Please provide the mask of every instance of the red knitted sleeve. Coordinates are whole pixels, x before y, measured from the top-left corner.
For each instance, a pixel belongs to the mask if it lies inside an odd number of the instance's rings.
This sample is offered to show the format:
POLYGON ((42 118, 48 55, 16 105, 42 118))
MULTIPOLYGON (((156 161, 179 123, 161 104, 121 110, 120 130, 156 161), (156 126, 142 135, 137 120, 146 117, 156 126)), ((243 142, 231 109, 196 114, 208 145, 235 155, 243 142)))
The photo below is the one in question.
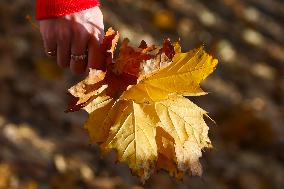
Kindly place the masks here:
POLYGON ((99 0, 36 0, 36 16, 38 20, 44 19, 61 16, 74 13, 77 12, 90 8, 97 6, 99 6, 99 0))

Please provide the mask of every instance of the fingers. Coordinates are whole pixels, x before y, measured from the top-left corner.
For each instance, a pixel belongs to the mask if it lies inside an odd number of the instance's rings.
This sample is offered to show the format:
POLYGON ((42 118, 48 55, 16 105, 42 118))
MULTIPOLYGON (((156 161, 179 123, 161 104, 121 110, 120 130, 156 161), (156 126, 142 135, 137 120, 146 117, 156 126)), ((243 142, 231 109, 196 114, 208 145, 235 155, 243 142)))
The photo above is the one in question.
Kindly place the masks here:
POLYGON ((45 20, 40 22, 40 29, 43 41, 45 52, 48 56, 56 56, 57 46, 57 38, 56 34, 53 29, 49 27, 50 24, 48 20, 45 20))
POLYGON ((76 74, 82 74, 86 72, 87 68, 104 69, 104 57, 100 49, 100 42, 102 41, 104 34, 103 17, 101 12, 99 8, 90 9, 83 12, 77 13, 67 16, 58 18, 42 20, 40 22, 40 28, 46 53, 50 56, 56 56, 58 65, 63 68, 69 67, 72 72, 76 74))
MULTIPOLYGON (((87 51, 89 38, 89 34, 86 32, 82 30, 80 31, 76 31, 76 28, 73 32, 72 42, 71 49, 72 56, 79 57, 83 55, 86 55, 87 51)), ((70 64, 70 68, 73 73, 77 74, 81 74, 85 73, 87 65, 87 61, 86 58, 79 59, 73 58, 71 58, 70 64)))
POLYGON ((88 51, 88 68, 98 69, 103 70, 104 68, 104 63, 103 65, 104 59, 104 58, 101 51, 99 42, 97 38, 93 36, 92 37, 89 42, 88 51))
POLYGON ((71 43, 71 39, 72 35, 70 31, 71 30, 69 30, 65 28, 60 28, 60 30, 58 30, 57 37, 57 45, 58 43, 57 50, 57 63, 60 67, 65 68, 69 67, 70 59, 70 55, 71 51, 70 47, 71 43))
POLYGON ((102 43, 104 36, 104 30, 103 15, 100 9, 97 7, 98 8, 94 8, 96 12, 98 20, 95 32, 93 32, 93 34, 89 42, 88 50, 89 48, 88 55, 88 68, 90 68, 104 70, 106 65, 104 63, 105 60, 103 59, 105 58, 102 52, 101 53, 100 44, 102 43))

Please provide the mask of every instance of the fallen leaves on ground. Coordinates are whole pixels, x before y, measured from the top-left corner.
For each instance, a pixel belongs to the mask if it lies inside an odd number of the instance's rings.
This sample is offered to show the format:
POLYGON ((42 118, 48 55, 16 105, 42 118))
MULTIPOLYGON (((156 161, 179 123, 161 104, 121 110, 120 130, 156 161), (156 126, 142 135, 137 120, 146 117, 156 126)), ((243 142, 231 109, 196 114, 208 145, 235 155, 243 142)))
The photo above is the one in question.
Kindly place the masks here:
POLYGON ((142 181, 147 180, 155 170, 164 169, 177 178, 182 178, 186 172, 199 176, 203 171, 198 159, 202 156, 202 149, 211 147, 211 143, 208 137, 208 127, 203 118, 208 114, 192 102, 183 96, 197 96, 206 94, 200 87, 200 82, 213 72, 218 62, 205 52, 201 47, 182 54, 179 43, 172 44, 167 38, 162 47, 148 46, 144 40, 137 49, 129 45, 129 39, 124 39, 118 56, 114 61, 113 56, 118 40, 118 33, 109 28, 102 45, 107 61, 104 71, 91 69, 87 78, 68 90, 74 96, 68 111, 85 110, 90 114, 85 126, 89 133, 92 142, 98 144, 105 154, 116 149, 118 161, 127 163, 134 174, 140 176, 142 181))
POLYGON ((10 187, 11 182, 12 172, 11 167, 7 164, 0 164, 0 176, 1 174, 0 181, 0 189, 2 189, 10 187))

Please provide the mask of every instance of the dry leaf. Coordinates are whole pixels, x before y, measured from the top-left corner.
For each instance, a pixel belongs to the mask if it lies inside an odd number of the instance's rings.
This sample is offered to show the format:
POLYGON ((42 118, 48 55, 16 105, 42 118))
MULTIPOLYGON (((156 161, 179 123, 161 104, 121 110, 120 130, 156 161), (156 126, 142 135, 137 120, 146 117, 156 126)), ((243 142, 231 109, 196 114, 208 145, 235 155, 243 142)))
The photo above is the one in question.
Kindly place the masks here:
POLYGON ((69 111, 84 109, 89 113, 89 118, 85 124, 93 143, 100 145, 102 151, 106 153, 116 149, 118 161, 127 163, 134 174, 139 175, 144 182, 156 170, 162 169, 167 171, 176 178, 182 178, 186 172, 196 175, 200 175, 202 171, 199 159, 202 155, 202 149, 211 147, 211 143, 208 137, 208 127, 203 118, 207 116, 206 112, 182 96, 196 96, 205 94, 200 87, 200 82, 213 72, 218 62, 205 52, 203 47, 182 54, 179 43, 172 44, 167 38, 162 48, 150 47, 143 40, 138 48, 131 47, 127 39, 123 42, 118 58, 113 62, 113 54, 119 35, 110 29, 102 45, 107 59, 112 59, 106 66, 106 71, 90 70, 88 78, 69 89, 70 93, 74 96, 69 111))
POLYGON ((163 10, 157 11, 154 16, 153 19, 153 25, 162 30, 174 30, 175 28, 176 23, 176 19, 174 13, 168 10, 163 10))

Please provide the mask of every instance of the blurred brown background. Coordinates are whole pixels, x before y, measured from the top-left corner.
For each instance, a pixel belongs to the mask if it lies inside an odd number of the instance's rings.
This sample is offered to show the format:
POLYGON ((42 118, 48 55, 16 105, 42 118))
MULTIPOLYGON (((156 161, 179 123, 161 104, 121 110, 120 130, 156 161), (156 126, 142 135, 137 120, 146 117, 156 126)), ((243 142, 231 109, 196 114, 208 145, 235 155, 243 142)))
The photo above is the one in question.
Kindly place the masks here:
POLYGON ((121 33, 123 37, 128 37, 135 45, 143 39, 150 43, 160 44, 166 36, 175 40, 180 38, 184 49, 187 50, 204 44, 207 50, 220 59, 220 63, 215 73, 203 84, 204 90, 211 92, 206 96, 193 99, 198 105, 210 112, 210 116, 216 121, 218 125, 210 124, 210 135, 215 148, 205 153, 202 159, 204 173, 202 177, 186 177, 183 182, 177 181, 162 172, 153 176, 145 185, 141 185, 138 179, 132 176, 126 165, 114 164, 112 155, 102 159, 97 148, 88 144, 88 137, 82 125, 87 115, 83 112, 68 114, 64 113, 67 102, 66 89, 80 79, 67 72, 58 69, 53 60, 47 59, 44 54, 39 33, 25 18, 27 14, 34 15, 34 0, 0 0, 0 189, 83 189, 87 188, 112 189, 160 189, 201 189, 206 188, 211 189, 282 189, 284 185, 284 0, 108 0, 101 1, 107 27, 112 26, 121 33))

